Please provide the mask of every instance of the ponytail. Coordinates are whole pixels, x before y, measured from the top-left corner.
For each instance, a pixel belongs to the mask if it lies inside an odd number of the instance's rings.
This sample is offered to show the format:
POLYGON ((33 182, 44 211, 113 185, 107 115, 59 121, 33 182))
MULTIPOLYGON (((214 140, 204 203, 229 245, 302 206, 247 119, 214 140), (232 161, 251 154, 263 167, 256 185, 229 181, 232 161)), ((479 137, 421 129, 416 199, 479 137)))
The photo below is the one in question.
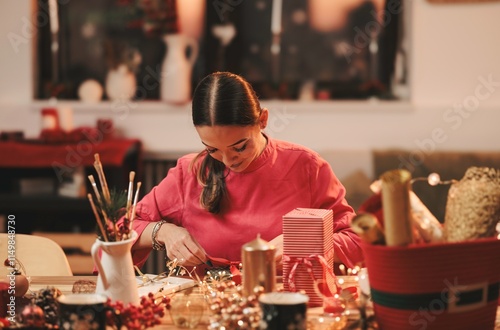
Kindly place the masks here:
POLYGON ((203 189, 200 198, 200 203, 203 208, 211 213, 216 214, 221 213, 221 206, 223 198, 227 196, 225 177, 226 177, 225 170, 225 165, 221 162, 208 155, 206 151, 202 151, 194 158, 191 164, 192 165, 192 169, 199 183, 202 185, 203 189), (201 165, 198 160, 202 157, 201 165))

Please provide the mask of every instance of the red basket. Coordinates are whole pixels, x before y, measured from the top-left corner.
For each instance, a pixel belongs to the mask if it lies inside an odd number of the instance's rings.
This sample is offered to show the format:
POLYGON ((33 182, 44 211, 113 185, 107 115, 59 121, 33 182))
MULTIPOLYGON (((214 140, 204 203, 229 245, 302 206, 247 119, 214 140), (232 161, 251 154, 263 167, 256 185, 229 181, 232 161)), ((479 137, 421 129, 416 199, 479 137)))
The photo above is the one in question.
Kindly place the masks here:
POLYGON ((500 269, 500 239, 478 239, 466 242, 417 245, 406 247, 391 247, 376 245, 363 244, 375 314, 379 327, 384 330, 427 329, 493 329, 495 321, 499 295, 500 269))

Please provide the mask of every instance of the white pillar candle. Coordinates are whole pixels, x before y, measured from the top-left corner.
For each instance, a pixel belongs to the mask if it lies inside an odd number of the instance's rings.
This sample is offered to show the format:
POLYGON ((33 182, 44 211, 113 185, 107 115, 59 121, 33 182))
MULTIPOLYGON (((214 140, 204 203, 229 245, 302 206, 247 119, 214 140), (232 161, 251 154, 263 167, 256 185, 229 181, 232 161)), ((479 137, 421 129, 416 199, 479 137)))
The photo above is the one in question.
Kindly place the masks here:
POLYGON ((308 0, 310 24, 312 28, 320 32, 329 32, 341 29, 345 26, 349 12, 362 4, 364 0, 308 0))
POLYGON ((41 110, 42 120, 42 130, 56 130, 60 128, 58 111, 54 108, 45 108, 41 110))
POLYGON ((59 31, 58 12, 58 5, 56 0, 49 0, 49 10, 50 24, 50 28, 52 33, 58 33, 59 31))
POLYGON ((280 34, 282 29, 282 0, 273 0, 272 9, 272 13, 271 30, 272 34, 280 34))
POLYGON ((59 117, 60 127, 63 131, 69 132, 74 129, 73 118, 73 112, 72 108, 68 107, 58 107, 58 113, 59 117))
POLYGON ((179 25, 179 29, 180 33, 187 35, 194 38, 199 41, 203 32, 203 30, 205 19, 205 0, 178 0, 176 4, 177 9, 177 13, 179 25))
POLYGON ((50 115, 46 115, 42 117, 42 129, 52 130, 57 129, 57 120, 55 116, 50 115))

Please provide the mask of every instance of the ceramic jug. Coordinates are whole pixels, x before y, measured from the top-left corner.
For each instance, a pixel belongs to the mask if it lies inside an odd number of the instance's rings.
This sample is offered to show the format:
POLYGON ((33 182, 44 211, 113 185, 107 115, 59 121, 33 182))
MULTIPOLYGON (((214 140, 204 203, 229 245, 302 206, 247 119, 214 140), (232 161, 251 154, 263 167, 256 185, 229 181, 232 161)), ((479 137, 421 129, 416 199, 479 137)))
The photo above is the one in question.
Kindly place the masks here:
POLYGON ((106 77, 105 86, 106 93, 108 97, 111 101, 126 101, 131 100, 135 93, 137 88, 137 82, 134 73, 129 70, 126 65, 122 64, 123 65, 119 65, 117 69, 109 71, 106 77))
POLYGON ((98 274, 96 289, 96 293, 100 293, 105 295, 114 301, 120 301, 124 304, 139 304, 138 284, 136 280, 131 253, 131 248, 138 236, 136 231, 132 231, 132 237, 125 240, 113 242, 107 242, 97 239, 92 247, 91 252, 94 263, 99 273, 98 274))
POLYGON ((181 34, 166 34, 163 38, 167 48, 165 57, 162 64, 160 94, 161 100, 175 104, 183 104, 191 101, 191 81, 192 69, 199 51, 198 43, 194 38, 181 34), (190 49, 189 58, 187 55, 187 49, 190 49))

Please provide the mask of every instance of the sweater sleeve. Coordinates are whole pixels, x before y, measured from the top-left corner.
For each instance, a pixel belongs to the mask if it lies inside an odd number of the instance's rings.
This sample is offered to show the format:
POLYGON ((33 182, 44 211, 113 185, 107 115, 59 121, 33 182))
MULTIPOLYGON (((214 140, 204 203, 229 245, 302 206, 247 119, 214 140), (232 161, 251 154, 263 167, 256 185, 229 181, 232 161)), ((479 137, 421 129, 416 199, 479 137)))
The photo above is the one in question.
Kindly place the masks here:
MULTIPOLYGON (((180 159, 176 167, 170 169, 166 177, 146 195, 143 198, 137 205, 135 218, 132 227, 140 236, 149 223, 159 221, 163 219, 175 224, 179 224, 182 214, 183 205, 182 198, 183 197, 182 190, 183 171, 184 169, 183 164, 180 159)), ((134 264, 140 267, 145 263, 153 247, 145 249, 140 249, 132 250, 132 256, 134 264)))
POLYGON ((346 191, 345 188, 336 176, 330 166, 325 160, 318 158, 315 169, 311 176, 312 198, 312 204, 315 208, 332 209, 334 218, 334 253, 347 267, 352 268, 363 261, 364 257, 360 245, 361 240, 358 235, 354 233, 350 227, 350 223, 355 214, 353 209, 348 203, 345 198, 346 191))

